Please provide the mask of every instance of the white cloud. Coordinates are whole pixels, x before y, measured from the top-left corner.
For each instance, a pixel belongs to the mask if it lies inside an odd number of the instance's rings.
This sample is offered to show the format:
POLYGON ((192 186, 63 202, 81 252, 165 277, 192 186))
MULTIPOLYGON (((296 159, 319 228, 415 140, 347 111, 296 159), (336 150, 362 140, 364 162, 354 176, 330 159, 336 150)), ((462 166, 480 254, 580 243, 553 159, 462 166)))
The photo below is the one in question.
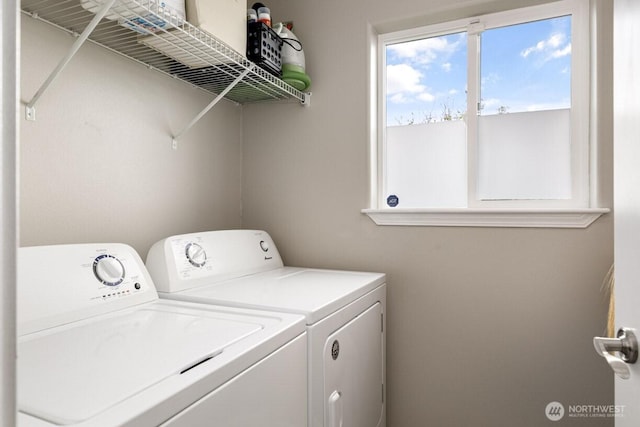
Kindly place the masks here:
POLYGON ((455 89, 451 89, 448 91, 448 95, 455 95, 459 93, 459 91, 455 89))
POLYGON ((389 97, 388 102, 396 104, 400 104, 407 103, 408 101, 404 94, 400 93, 397 93, 389 97))
POLYGON ((389 51, 393 52, 400 58, 408 58, 419 63, 428 64, 443 56, 447 57, 458 49, 461 45, 463 38, 452 42, 448 39, 444 37, 432 37, 408 42, 400 43, 388 46, 389 51))
POLYGON ((522 57, 527 58, 531 53, 535 52, 539 52, 543 50, 545 45, 543 41, 539 42, 534 46, 528 48, 522 51, 520 54, 522 57))
POLYGON ((427 102, 432 102, 435 100, 435 96, 434 95, 427 92, 420 93, 417 97, 419 100, 427 102))
POLYGON ((571 42, 565 46, 565 47, 561 49, 555 50, 551 53, 551 57, 554 58, 558 58, 566 56, 571 54, 572 48, 571 42))
POLYGON ((420 93, 426 90, 425 86, 420 84, 420 80, 424 74, 407 64, 398 64, 396 65, 387 65, 387 94, 392 95, 399 93, 420 93))
POLYGON ((436 63, 445 72, 449 72, 454 65, 448 59, 467 42, 464 36, 457 37, 447 36, 441 36, 395 44, 387 47, 388 51, 394 55, 393 63, 389 62, 386 69, 388 103, 405 103, 414 101, 427 102, 434 102, 440 95, 431 92, 429 88, 423 83, 431 64, 436 63))
POLYGON ((486 75, 481 78, 481 86, 483 87, 488 84, 489 85, 494 85, 498 83, 501 79, 500 75, 494 72, 493 72, 486 75))
POLYGON ((551 35, 551 36, 546 42, 547 45, 554 48, 557 48, 565 42, 566 36, 562 33, 558 33, 551 35))
POLYGON ((388 102, 396 104, 408 103, 416 99, 425 102, 433 102, 436 98, 436 96, 428 92, 427 87, 420 83, 423 74, 418 70, 406 64, 400 64, 396 65, 391 65, 387 66, 387 86, 388 102))
POLYGON ((567 41, 567 36, 563 33, 555 33, 545 40, 541 40, 534 45, 527 48, 521 51, 520 54, 523 58, 527 58, 535 54, 538 58, 542 57, 543 62, 553 59, 560 58, 571 54, 571 43, 567 41))

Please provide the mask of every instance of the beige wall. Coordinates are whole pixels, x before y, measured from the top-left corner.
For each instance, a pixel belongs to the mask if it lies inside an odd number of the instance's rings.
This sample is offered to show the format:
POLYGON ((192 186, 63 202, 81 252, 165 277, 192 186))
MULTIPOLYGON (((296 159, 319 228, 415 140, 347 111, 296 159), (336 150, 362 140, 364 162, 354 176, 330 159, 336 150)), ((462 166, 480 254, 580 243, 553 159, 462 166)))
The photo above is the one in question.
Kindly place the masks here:
MULTIPOLYGON (((388 273, 388 427, 457 426, 542 426, 548 422, 544 415, 545 404, 555 400, 566 404, 610 404, 613 400, 613 378, 605 362, 594 353, 591 337, 602 333, 605 323, 606 301, 599 287, 613 260, 611 215, 604 216, 585 230, 409 227, 377 226, 359 210, 368 206, 367 152, 368 148, 367 87, 367 25, 395 29, 400 21, 426 22, 499 9, 499 2, 419 0, 375 1, 352 1, 270 0, 273 21, 293 19, 294 30, 304 43, 308 69, 313 81, 311 105, 308 109, 294 104, 245 106, 244 113, 243 184, 243 227, 269 230, 288 264, 381 271, 388 273)), ((611 206, 611 40, 607 9, 600 41, 604 51, 599 75, 602 82, 598 128, 602 141, 599 160, 601 197, 605 206, 611 206)), ((612 420, 565 418, 559 425, 613 425, 612 420)), ((501 2, 512 5, 535 2, 501 2)))
MULTIPOLYGON (((21 245, 110 240, 131 243, 143 256, 154 241, 174 233, 243 226, 269 230, 288 264, 381 271, 388 273, 388 426, 545 426, 543 407, 552 399, 568 404, 607 404, 613 401, 612 373, 592 349, 591 338, 604 330, 606 303, 599 286, 612 261, 612 218, 607 215, 585 230, 501 229, 413 227, 377 227, 359 210, 367 206, 367 24, 393 29, 401 22, 426 23, 500 8, 499 2, 441 0, 351 1, 271 0, 274 19, 292 19, 305 46, 308 68, 314 81, 312 105, 305 109, 293 103, 252 105, 243 110, 226 103, 218 105, 181 142, 178 151, 171 151, 169 133, 179 131, 212 97, 89 44, 85 46, 37 105, 37 122, 21 122, 20 225, 21 245)), ((28 101, 72 42, 72 38, 26 17, 22 23, 22 99, 28 101)), ((602 110, 597 131, 603 136, 599 164, 602 170, 600 186, 605 206, 611 201, 610 87, 604 86, 599 103, 602 110)), ((610 39, 603 37, 605 66, 599 71, 602 82, 610 80, 610 39)), ((564 419, 566 425, 605 425, 602 420, 564 419)), ((521 0, 500 2, 511 5, 528 3, 521 0)))
MULTIPOLYGON (((241 226, 241 186, 242 108, 225 101, 219 104, 181 139, 177 152, 171 149, 171 133, 177 133, 209 103, 213 96, 155 72, 87 42, 37 104, 37 121, 21 121, 20 170, 20 240, 22 246, 75 242, 116 241, 132 244, 144 258, 150 245, 162 238, 172 234, 222 228, 236 228, 241 226)), ((43 23, 22 17, 22 102, 29 101, 72 44, 73 38, 43 23)))

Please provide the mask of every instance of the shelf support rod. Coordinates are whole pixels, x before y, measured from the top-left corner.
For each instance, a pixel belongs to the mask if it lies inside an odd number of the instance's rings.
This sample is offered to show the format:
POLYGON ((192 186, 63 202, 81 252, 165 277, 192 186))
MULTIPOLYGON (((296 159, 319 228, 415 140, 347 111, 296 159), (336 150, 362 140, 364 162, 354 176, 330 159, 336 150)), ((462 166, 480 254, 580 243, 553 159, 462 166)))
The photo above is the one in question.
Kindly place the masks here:
POLYGON ((81 47, 96 27, 116 1, 117 0, 108 0, 97 12, 91 21, 75 41, 66 55, 52 72, 33 97, 26 107, 26 120, 35 120, 35 105, 39 99, 45 92, 51 84, 58 76, 66 66, 81 47))
POLYGON ((243 79, 251 72, 255 65, 253 63, 228 86, 209 103, 192 121, 179 132, 173 136, 172 141, 172 147, 175 151, 177 148, 177 143, 180 138, 188 131, 210 110, 232 89, 243 79))

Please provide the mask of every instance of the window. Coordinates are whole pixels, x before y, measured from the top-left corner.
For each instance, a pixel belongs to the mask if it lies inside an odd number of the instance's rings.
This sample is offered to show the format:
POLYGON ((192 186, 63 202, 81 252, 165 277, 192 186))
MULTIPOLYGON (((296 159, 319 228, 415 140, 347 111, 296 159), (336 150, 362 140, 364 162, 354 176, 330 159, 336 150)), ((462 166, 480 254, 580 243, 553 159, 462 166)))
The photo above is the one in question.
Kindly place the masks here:
POLYGON ((377 39, 376 133, 372 170, 372 208, 364 211, 370 214, 409 212, 414 216, 421 211, 495 213, 552 210, 573 214, 590 210, 589 125, 590 60, 588 1, 565 0, 559 2, 381 35, 377 39))

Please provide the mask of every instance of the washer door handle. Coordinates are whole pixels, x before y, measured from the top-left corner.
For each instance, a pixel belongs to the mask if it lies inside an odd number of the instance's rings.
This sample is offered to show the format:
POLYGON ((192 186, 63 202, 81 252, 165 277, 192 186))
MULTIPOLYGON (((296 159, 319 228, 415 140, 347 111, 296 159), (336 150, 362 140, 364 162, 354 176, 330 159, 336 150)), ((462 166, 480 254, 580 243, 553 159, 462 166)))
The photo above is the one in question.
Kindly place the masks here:
POLYGON ((593 342, 596 350, 598 354, 604 357, 617 376, 623 379, 630 379, 630 369, 628 365, 636 363, 638 356, 638 343, 634 332, 628 328, 622 328, 618 330, 617 338, 594 337, 593 342))

